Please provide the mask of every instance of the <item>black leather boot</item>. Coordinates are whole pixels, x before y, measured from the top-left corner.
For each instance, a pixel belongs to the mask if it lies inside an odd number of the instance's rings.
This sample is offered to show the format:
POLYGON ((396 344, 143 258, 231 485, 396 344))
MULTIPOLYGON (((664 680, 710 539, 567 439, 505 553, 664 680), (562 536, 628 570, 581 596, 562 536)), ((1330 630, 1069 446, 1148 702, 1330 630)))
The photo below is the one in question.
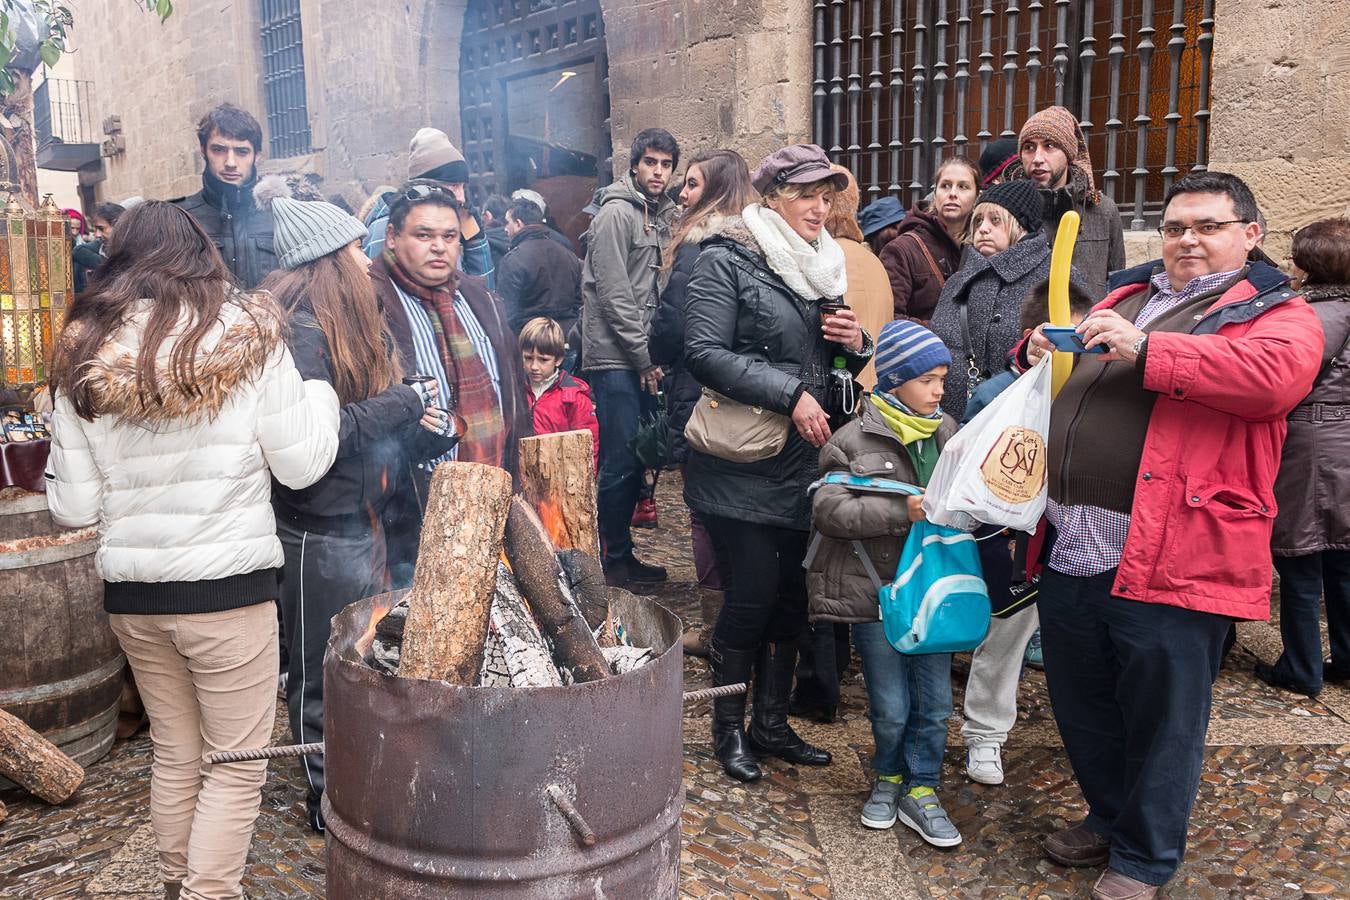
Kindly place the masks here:
POLYGON ((787 721, 789 701, 797 658, 795 643, 767 644, 761 651, 754 686, 754 701, 748 739, 751 751, 759 756, 774 756, 794 764, 821 766, 829 764, 833 758, 829 752, 807 743, 794 732, 787 721))
MULTIPOLYGON (((712 734, 715 755, 727 775, 736 780, 746 782, 758 780, 763 773, 750 749, 744 726, 746 703, 746 694, 737 695, 714 698, 713 703, 712 734)), ((750 681, 753 667, 754 654, 729 650, 721 646, 714 640, 708 649, 715 687, 750 681)))

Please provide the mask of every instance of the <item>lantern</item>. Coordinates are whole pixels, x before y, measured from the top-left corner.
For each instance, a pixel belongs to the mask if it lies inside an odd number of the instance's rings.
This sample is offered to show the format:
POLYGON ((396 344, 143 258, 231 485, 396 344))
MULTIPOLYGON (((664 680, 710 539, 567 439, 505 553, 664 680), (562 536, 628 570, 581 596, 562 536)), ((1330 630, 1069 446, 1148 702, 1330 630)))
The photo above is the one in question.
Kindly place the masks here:
POLYGON ((46 368, 50 346, 61 328, 72 291, 71 245, 66 235, 65 217, 50 194, 46 195, 37 211, 29 213, 12 193, 0 214, 0 352, 3 358, 0 368, 0 385, 27 396, 46 380, 46 368))

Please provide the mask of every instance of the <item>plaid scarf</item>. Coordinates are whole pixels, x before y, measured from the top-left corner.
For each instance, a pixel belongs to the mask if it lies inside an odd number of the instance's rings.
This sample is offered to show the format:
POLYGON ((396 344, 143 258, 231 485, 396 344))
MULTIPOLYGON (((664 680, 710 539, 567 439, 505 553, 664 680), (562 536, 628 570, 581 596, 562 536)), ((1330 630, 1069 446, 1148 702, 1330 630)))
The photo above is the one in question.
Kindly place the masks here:
POLYGON ((399 266, 391 250, 384 249, 383 258, 392 279, 400 290, 420 303, 430 319, 452 396, 441 399, 441 403, 455 416, 459 439, 456 455, 458 461, 481 463, 501 467, 504 460, 506 433, 500 404, 487 367, 477 353, 454 307, 458 276, 455 272, 445 286, 430 289, 415 283, 399 266))

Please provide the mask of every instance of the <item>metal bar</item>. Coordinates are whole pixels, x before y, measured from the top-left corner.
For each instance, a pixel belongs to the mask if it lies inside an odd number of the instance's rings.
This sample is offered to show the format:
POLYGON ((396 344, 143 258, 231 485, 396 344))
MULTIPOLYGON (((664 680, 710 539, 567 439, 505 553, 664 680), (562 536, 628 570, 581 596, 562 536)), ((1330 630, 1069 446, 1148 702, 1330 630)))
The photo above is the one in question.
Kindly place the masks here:
POLYGON ((268 759, 291 758, 309 755, 322 755, 324 751, 324 742, 316 742, 296 745, 280 745, 240 751, 220 751, 208 754, 206 760, 208 764, 220 764, 268 759))
POLYGON ((844 95, 843 62, 843 12, 846 0, 830 0, 832 8, 831 47, 831 63, 829 101, 831 116, 829 142, 827 149, 832 159, 836 159, 842 151, 842 120, 844 95))
POLYGON ((1092 70, 1096 61, 1094 0, 1083 0, 1083 32, 1079 44, 1079 76, 1081 80, 1079 119, 1086 141, 1093 126, 1091 119, 1092 97, 1092 70))
POLYGON ((1029 43, 1026 66, 1027 78, 1027 117, 1033 115, 1038 109, 1037 102, 1040 70, 1042 69, 1040 39, 1040 18, 1043 7, 1041 0, 1032 0, 1028 3, 1029 23, 1029 43))
POLYGON ((1134 216, 1131 221, 1131 230, 1142 230, 1146 224, 1143 211, 1148 171, 1147 164, 1147 135, 1152 119, 1149 113, 1149 90, 1152 58, 1155 47, 1152 38, 1155 31, 1153 25, 1154 13, 1153 0, 1142 0, 1141 24, 1139 30, 1139 41, 1136 49, 1139 59, 1138 115, 1133 119, 1136 130, 1136 143, 1135 166, 1131 173, 1135 180, 1134 216))
POLYGON ((992 0, 985 0, 981 11, 982 27, 982 48, 979 56, 980 62, 978 73, 981 83, 981 103, 980 128, 977 134, 980 140, 980 150, 984 150, 988 142, 993 136, 989 126, 990 96, 991 83, 994 71, 993 65, 992 36, 993 19, 995 15, 992 0))
POLYGON ((731 696, 744 693, 748 690, 748 684, 743 682, 734 684, 715 687, 683 693, 683 703, 689 703, 726 696, 731 696))
POLYGON ((1004 130, 1000 133, 1004 136, 1016 137, 1014 108, 1016 79, 1018 69, 1017 60, 1017 17, 1020 11, 1016 0, 1008 0, 1005 10, 1006 26, 1006 40, 1004 54, 1003 74, 1004 94, 1004 130))
POLYGON ((1173 20, 1170 28, 1171 34, 1168 44, 1170 58, 1169 81, 1169 103, 1168 112, 1165 118, 1167 133, 1164 166, 1162 170, 1164 196, 1171 185, 1179 170, 1176 165, 1176 148, 1178 127, 1182 117, 1179 111, 1179 104, 1181 65, 1182 54, 1186 44, 1185 35, 1184 4, 1183 0, 1173 0, 1173 20))
POLYGON ((1195 163, 1191 171, 1208 171, 1208 142, 1210 111, 1210 87, 1211 65, 1214 35, 1214 0, 1204 0, 1201 19, 1199 25, 1200 33, 1196 43, 1200 54, 1200 79, 1196 113, 1194 117, 1196 121, 1195 134, 1195 163))
POLYGON ((561 787, 555 784, 550 784, 546 789, 547 795, 574 831, 580 843, 586 847, 595 846, 597 839, 595 833, 563 791, 561 787))
POLYGON ((865 200, 861 201, 863 206, 880 196, 882 178, 881 169, 883 147, 881 143, 881 101, 883 89, 881 63, 883 32, 882 27, 882 0, 873 0, 871 7, 873 15, 871 31, 869 35, 871 46, 872 62, 868 85, 871 116, 871 134, 868 148, 870 176, 865 189, 865 200))
POLYGON ((948 15, 948 0, 937 0, 937 10, 934 25, 934 46, 936 55, 933 68, 932 89, 933 104, 931 150, 925 175, 925 184, 931 183, 931 176, 938 162, 942 157, 946 141, 944 137, 944 108, 949 79, 947 73, 948 65, 946 58, 947 33, 950 26, 948 15))
POLYGON ((1125 53, 1123 27, 1123 0, 1112 0, 1112 30, 1108 52, 1109 82, 1107 133, 1107 145, 1106 168, 1103 174, 1103 191, 1114 200, 1119 201, 1118 186, 1121 176, 1117 166, 1117 144, 1125 123, 1119 118, 1121 67, 1125 53))
POLYGON ((901 192, 902 119, 901 108, 904 83, 903 66, 904 44, 904 0, 893 0, 890 39, 891 64, 889 90, 891 103, 890 134, 888 145, 890 156, 890 182, 887 188, 887 193, 896 194, 901 192))
POLYGON ((959 0, 957 24, 957 58, 954 78, 955 92, 955 132, 953 137, 954 153, 962 155, 966 153, 969 140, 967 136, 967 98, 970 76, 969 67, 970 33, 972 23, 969 0, 959 0))
POLYGON ((1052 62, 1055 73, 1054 105, 1065 106, 1065 97, 1069 58, 1068 53, 1069 49, 1067 41, 1068 28, 1069 0, 1055 0, 1056 10, 1056 40, 1052 62))
POLYGON ((862 56, 863 44, 862 21, 862 0, 850 0, 850 22, 847 87, 848 113, 848 130, 849 142, 847 148, 848 159, 847 166, 855 175, 859 170, 859 165, 861 149, 859 136, 862 88, 862 56))
POLYGON ((912 135, 909 142, 912 152, 912 168, 909 187, 911 204, 917 204, 924 196, 924 184, 922 178, 925 143, 922 133, 924 129, 924 105, 927 75, 925 44, 928 28, 925 19, 925 4, 920 2, 915 4, 915 12, 912 30, 914 34, 914 45, 912 56, 911 88, 913 93, 912 135))
POLYGON ((813 109, 813 136, 818 144, 827 145, 826 130, 826 4, 825 0, 815 0, 813 5, 814 15, 814 34, 813 46, 814 62, 812 99, 813 109))

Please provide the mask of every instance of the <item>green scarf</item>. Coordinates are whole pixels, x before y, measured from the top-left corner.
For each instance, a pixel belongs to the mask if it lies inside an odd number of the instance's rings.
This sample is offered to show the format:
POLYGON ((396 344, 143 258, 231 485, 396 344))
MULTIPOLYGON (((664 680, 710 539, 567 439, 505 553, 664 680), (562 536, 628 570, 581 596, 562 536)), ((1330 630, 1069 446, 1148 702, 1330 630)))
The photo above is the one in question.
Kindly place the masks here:
POLYGON ((931 418, 917 415, 899 408, 899 403, 888 395, 873 392, 870 396, 873 404, 886 424, 895 434, 905 448, 914 466, 919 487, 926 486, 936 465, 939 453, 933 436, 941 425, 941 414, 931 418))

